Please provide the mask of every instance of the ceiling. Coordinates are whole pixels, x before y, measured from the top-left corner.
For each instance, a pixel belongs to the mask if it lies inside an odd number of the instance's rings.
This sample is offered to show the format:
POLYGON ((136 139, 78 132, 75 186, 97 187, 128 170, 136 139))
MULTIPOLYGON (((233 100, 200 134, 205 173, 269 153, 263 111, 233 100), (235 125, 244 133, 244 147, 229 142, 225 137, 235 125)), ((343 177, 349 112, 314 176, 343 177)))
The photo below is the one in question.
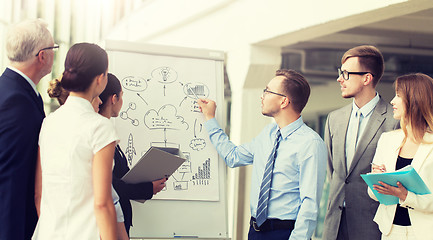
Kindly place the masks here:
POLYGON ((289 45, 283 48, 294 49, 300 49, 324 47, 329 48, 345 48, 366 43, 375 45, 382 49, 387 47, 409 49, 412 51, 433 55, 433 8, 406 15, 404 15, 381 21, 360 26, 315 38, 289 45))
MULTIPOLYGON (((414 64, 421 68, 413 70, 432 74, 433 62, 426 62, 423 60, 431 61, 433 58, 433 8, 428 9, 405 15, 397 16, 384 20, 357 26, 328 34, 319 34, 319 36, 290 44, 282 48, 282 53, 288 53, 300 50, 302 58, 300 71, 314 79, 314 83, 321 84, 327 80, 334 80, 335 76, 335 71, 329 71, 330 68, 334 69, 340 64, 339 60, 341 56, 346 50, 355 46, 364 44, 375 45, 384 53, 401 54, 414 56, 425 56, 425 58, 415 57, 419 61, 412 62, 412 69, 414 64), (339 57, 321 57, 312 65, 307 63, 308 55, 304 52, 315 49, 329 50, 334 49, 339 57), (317 70, 317 65, 321 64, 329 69, 328 70, 317 70), (329 59, 338 59, 333 62, 329 59)), ((386 68, 390 70, 393 68, 404 71, 404 67, 408 68, 408 63, 403 62, 404 66, 391 63, 392 59, 385 59, 386 68)), ((401 72, 393 72, 388 70, 382 80, 392 82, 401 72)), ((319 31, 326 31, 325 26, 319 31)), ((338 24, 345 25, 344 20, 338 24)), ((318 32, 313 30, 309 32, 318 32)))

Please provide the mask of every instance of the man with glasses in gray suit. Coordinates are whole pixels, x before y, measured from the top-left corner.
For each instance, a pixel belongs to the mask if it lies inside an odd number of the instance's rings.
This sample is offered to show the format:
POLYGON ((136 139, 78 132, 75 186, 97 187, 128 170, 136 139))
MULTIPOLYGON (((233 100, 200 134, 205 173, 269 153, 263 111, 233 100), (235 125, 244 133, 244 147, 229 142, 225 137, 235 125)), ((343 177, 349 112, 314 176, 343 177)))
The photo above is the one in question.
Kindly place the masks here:
POLYGON ((382 132, 391 131, 397 127, 398 123, 393 117, 392 106, 384 101, 376 91, 376 87, 384 72, 384 60, 380 51, 374 46, 362 45, 348 50, 341 59, 342 66, 338 70, 338 80, 343 98, 353 98, 353 103, 332 112, 328 116, 325 129, 325 139, 328 149, 328 178, 330 185, 327 213, 325 218, 323 240, 333 240, 380 239, 381 235, 377 225, 373 220, 378 204, 367 195, 367 186, 360 176, 371 171, 370 164, 375 153, 377 142, 382 132))

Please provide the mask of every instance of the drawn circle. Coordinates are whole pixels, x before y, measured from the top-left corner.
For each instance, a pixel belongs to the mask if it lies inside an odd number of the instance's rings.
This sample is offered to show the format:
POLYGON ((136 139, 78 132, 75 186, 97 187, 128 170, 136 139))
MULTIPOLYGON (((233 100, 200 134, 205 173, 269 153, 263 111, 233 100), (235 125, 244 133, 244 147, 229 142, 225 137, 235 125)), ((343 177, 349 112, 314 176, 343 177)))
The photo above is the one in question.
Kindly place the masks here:
POLYGON ((186 96, 193 99, 202 98, 208 98, 209 96, 209 91, 208 87, 204 84, 199 82, 195 83, 188 83, 183 86, 183 90, 186 96))
POLYGON ((138 119, 134 119, 132 120, 131 121, 132 125, 137 126, 139 125, 139 123, 138 119))
POLYGON ((198 151, 199 151, 205 148, 206 146, 206 141, 203 139, 199 138, 195 138, 190 141, 190 145, 189 145, 191 149, 198 151))
POLYGON ((146 90, 148 85, 146 80, 140 77, 132 76, 128 76, 123 79, 122 80, 122 84, 123 88, 127 89, 131 91, 140 92, 146 90))
POLYGON ((132 102, 129 104, 129 108, 133 110, 137 109, 136 108, 136 104, 132 102))
POLYGON ((176 81, 178 76, 177 72, 173 69, 169 67, 160 67, 155 69, 154 69, 151 74, 152 75, 152 79, 156 79, 157 81, 161 83, 166 84, 172 83, 176 81))
POLYGON ((124 119, 125 121, 128 117, 127 111, 126 113, 125 111, 120 113, 120 118, 124 119))

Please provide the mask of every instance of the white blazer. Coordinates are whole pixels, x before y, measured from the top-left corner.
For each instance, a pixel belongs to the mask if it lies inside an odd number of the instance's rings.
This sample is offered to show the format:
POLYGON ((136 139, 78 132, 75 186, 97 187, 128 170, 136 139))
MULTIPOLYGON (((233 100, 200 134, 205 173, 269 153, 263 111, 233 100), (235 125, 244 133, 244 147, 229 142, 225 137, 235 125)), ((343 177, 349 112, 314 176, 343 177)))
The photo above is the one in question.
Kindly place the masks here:
MULTIPOLYGON (((409 215, 414 232, 417 239, 433 239, 433 194, 419 195, 409 191, 405 201, 400 201, 400 206, 408 208, 409 215)), ((379 139, 373 163, 385 165, 387 171, 393 171, 395 168, 400 146, 404 138, 404 132, 400 129, 394 131, 383 133, 379 139)), ((431 191, 433 191, 433 134, 427 133, 424 136, 424 140, 432 144, 421 143, 414 157, 411 165, 415 169, 431 191)), ((387 205, 380 204, 375 215, 374 220, 379 226, 380 231, 386 236, 390 233, 397 205, 387 205)), ((370 197, 377 201, 372 191, 368 188, 368 193, 370 197)))

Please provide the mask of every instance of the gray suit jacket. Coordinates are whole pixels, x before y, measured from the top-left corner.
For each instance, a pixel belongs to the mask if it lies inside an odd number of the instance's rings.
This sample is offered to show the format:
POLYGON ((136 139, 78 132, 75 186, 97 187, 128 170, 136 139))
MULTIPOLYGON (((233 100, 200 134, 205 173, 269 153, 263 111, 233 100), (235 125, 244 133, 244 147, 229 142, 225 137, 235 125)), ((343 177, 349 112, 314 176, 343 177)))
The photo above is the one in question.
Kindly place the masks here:
POLYGON ((377 225, 373 220, 376 211, 379 204, 370 198, 367 193, 367 186, 359 175, 370 172, 371 168, 370 164, 372 161, 375 153, 377 142, 382 133, 393 130, 399 126, 399 122, 393 118, 392 106, 381 98, 373 111, 366 128, 358 143, 351 166, 346 166, 345 147, 346 134, 352 108, 352 104, 331 112, 328 116, 325 129, 325 141, 327 145, 329 154, 328 161, 328 177, 330 185, 327 213, 325 219, 323 237, 324 240, 333 240, 337 238, 343 205, 344 200, 345 202, 347 222, 350 239, 370 239, 368 240, 380 239, 381 235, 377 225))

